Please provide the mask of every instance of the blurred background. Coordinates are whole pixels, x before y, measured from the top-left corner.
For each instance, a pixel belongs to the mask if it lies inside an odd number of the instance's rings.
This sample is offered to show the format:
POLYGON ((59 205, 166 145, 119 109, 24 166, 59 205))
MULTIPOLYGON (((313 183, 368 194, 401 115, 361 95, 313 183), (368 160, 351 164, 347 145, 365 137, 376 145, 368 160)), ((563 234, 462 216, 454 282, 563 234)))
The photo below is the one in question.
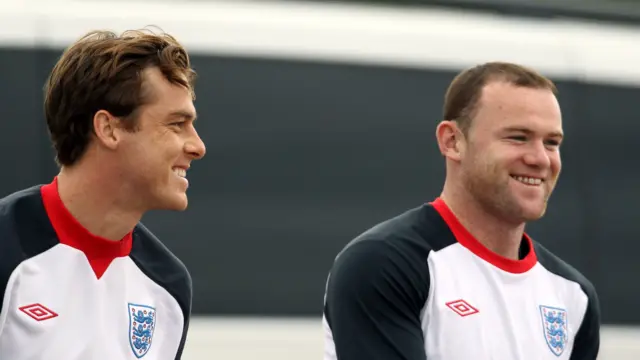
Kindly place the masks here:
POLYGON ((494 0, 210 1, 124 1, 4 0, 0 2, 0 161, 6 171, 0 182, 0 196, 21 188, 50 181, 57 172, 42 113, 42 84, 63 49, 87 31, 97 28, 119 30, 155 25, 176 36, 190 50, 199 78, 197 85, 198 130, 208 147, 208 155, 191 170, 190 208, 184 213, 151 213, 143 221, 187 264, 194 280, 194 317, 184 359, 322 359, 321 313, 326 275, 336 254, 353 237, 378 222, 436 197, 441 189, 445 167, 433 140, 445 89, 459 69, 489 60, 513 61, 536 68, 558 82, 567 138, 563 150, 564 171, 546 217, 528 228, 532 236, 591 278, 600 295, 604 326, 601 360, 640 359, 640 312, 635 308, 640 297, 640 247, 636 231, 640 198, 640 170, 637 111, 640 92, 640 3, 610 0, 494 0))

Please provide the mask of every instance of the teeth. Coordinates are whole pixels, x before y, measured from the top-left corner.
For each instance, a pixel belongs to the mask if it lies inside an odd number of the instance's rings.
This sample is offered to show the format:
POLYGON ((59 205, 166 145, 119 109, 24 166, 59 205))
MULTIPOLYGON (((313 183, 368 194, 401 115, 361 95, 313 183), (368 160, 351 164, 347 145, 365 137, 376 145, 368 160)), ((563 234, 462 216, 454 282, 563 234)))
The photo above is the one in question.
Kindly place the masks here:
POLYGON ((186 177, 186 170, 184 169, 178 168, 174 168, 173 171, 175 174, 181 177, 186 177))
POLYGON ((529 177, 517 176, 511 176, 515 179, 520 182, 530 185, 540 185, 542 181, 542 179, 529 177))

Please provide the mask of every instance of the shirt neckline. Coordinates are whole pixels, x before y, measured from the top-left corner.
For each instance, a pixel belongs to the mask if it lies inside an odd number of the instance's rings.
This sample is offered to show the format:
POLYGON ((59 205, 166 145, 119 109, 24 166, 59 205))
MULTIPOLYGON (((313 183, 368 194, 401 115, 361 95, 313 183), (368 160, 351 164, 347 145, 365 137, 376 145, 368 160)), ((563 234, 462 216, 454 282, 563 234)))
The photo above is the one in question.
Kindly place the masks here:
POLYGON ((90 264, 98 279, 104 274, 110 264, 115 258, 128 256, 131 250, 133 237, 131 232, 125 235, 121 240, 117 241, 110 240, 93 234, 80 224, 76 219, 68 210, 60 198, 58 190, 58 179, 56 176, 51 183, 41 187, 41 194, 46 212, 59 239, 60 243, 71 247, 83 252, 86 256, 90 264))
POLYGON ((532 239, 525 233, 522 238, 526 243, 521 245, 528 246, 529 250, 527 254, 523 259, 515 260, 504 257, 488 249, 473 236, 461 223, 442 198, 437 197, 431 204, 442 217, 450 228, 458 242, 474 254, 495 266, 507 272, 516 274, 525 273, 535 266, 537 262, 537 256, 534 249, 532 239))

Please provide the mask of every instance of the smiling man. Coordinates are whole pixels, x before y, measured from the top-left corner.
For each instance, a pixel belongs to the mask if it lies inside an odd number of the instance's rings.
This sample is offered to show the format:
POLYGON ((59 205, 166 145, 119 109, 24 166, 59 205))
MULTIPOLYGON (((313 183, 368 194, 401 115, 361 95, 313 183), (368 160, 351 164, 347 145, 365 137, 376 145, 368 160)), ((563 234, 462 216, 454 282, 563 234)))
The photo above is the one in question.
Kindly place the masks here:
POLYGON ((437 143, 446 163, 446 177, 441 197, 377 225, 350 242, 336 258, 327 282, 323 322, 325 333, 325 360, 457 360, 480 359, 505 360, 539 360, 550 359, 595 360, 599 351, 600 335, 599 303, 594 287, 585 277, 525 233, 525 225, 542 217, 561 170, 560 148, 563 136, 561 113, 554 83, 532 70, 512 63, 488 63, 463 71, 454 79, 445 96, 444 119, 436 128, 437 143))
POLYGON ((204 157, 205 147, 194 127, 195 117, 193 81, 195 76, 185 49, 170 35, 141 31, 128 31, 121 35, 103 31, 89 33, 66 50, 53 69, 46 85, 45 115, 60 171, 51 183, 22 190, 0 200, 0 345, 0 359, 105 359, 180 359, 185 345, 191 310, 191 278, 186 268, 139 220, 151 209, 184 210, 187 206, 187 170, 193 161, 204 157))

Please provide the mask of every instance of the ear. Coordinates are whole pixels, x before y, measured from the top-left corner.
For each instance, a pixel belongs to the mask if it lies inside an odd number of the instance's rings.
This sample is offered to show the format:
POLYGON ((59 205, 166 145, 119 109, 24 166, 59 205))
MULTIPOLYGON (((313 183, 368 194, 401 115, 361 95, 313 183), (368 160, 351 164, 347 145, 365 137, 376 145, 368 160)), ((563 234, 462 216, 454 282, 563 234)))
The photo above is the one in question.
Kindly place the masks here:
POLYGON ((442 155, 453 161, 460 161, 464 150, 464 141, 462 133, 455 121, 443 121, 437 126, 436 133, 436 137, 439 149, 442 155))
POLYGON ((115 117, 105 110, 100 110, 95 115, 93 119, 94 132, 99 143, 110 149, 115 149, 117 146, 120 140, 118 131, 119 119, 115 117))

